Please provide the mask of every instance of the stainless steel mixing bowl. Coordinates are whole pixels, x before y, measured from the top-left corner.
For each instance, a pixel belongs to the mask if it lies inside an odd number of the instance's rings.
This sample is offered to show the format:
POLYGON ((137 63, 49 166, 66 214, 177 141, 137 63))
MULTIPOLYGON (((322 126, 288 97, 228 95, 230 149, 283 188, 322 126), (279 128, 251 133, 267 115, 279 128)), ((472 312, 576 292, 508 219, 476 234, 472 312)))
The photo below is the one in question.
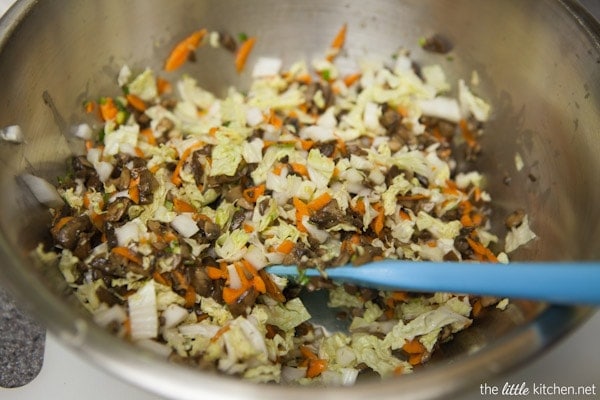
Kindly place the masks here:
MULTIPOLYGON (((395 397, 401 393, 411 398, 431 398, 486 381, 489 376, 524 362, 573 329, 590 313, 586 308, 549 307, 536 303, 514 301, 506 312, 492 312, 442 350, 441 357, 413 375, 380 381, 368 381, 351 388, 308 388, 256 385, 168 364, 95 328, 88 315, 79 308, 56 271, 40 270, 27 254, 45 237, 50 218, 17 177, 26 171, 53 181, 64 172, 64 160, 83 146, 70 135, 70 128, 84 118, 81 105, 85 99, 115 92, 115 78, 121 65, 160 68, 165 55, 179 37, 200 27, 250 33, 260 38, 248 63, 258 55, 282 56, 287 61, 320 55, 341 24, 348 23, 349 31, 346 49, 350 56, 369 54, 391 55, 399 47, 409 48, 417 62, 440 62, 452 77, 469 77, 475 69, 482 81, 478 91, 495 106, 483 141, 484 151, 478 165, 486 173, 487 187, 496 202, 494 225, 501 228, 503 218, 516 208, 524 207, 540 239, 516 255, 523 259, 600 259, 600 246, 593 245, 600 229, 600 185, 594 183, 600 166, 600 26, 573 1, 529 0, 391 0, 369 1, 337 0, 276 1, 192 0, 22 0, 0 22, 0 127, 18 124, 26 137, 23 144, 0 142, 0 242, 2 283, 60 339, 119 377, 168 397, 193 398, 211 394, 220 398, 291 399, 316 395, 334 398, 395 397), (418 45, 419 37, 441 33, 453 43, 452 59, 424 52, 418 45), (523 157, 524 169, 517 172, 514 159, 517 152, 523 157)), ((247 84, 247 75, 237 76, 226 53, 199 53, 197 62, 184 68, 209 89, 222 92, 227 86, 247 84)))

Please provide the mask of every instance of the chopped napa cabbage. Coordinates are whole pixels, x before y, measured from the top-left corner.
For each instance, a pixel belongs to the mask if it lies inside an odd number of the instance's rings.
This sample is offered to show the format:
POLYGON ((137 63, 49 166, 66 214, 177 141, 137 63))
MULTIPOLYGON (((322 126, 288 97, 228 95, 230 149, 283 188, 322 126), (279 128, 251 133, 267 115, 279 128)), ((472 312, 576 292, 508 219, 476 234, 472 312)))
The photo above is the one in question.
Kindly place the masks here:
POLYGON ((267 174, 272 168, 275 163, 279 160, 285 157, 290 157, 295 151, 293 145, 278 145, 276 146, 270 146, 265 153, 262 159, 256 168, 251 174, 251 176, 255 184, 258 185, 264 182, 267 178, 267 174))
POLYGON ((212 162, 209 174, 211 176, 216 176, 220 175, 233 176, 236 172, 239 165, 242 160, 242 149, 238 144, 230 143, 225 143, 214 146, 212 153, 212 162))
POLYGON ((202 312, 207 314, 210 316, 214 323, 220 326, 224 326, 228 321, 233 320, 233 317, 231 313, 225 305, 222 305, 212 298, 208 297, 202 297, 200 303, 202 312))
POLYGON ((459 100, 462 112, 467 115, 472 114, 475 119, 479 121, 484 122, 488 120, 491 112, 491 106, 482 99, 474 95, 464 81, 462 78, 459 82, 459 100))
POLYGON ((128 86, 129 93, 137 96, 141 99, 145 101, 152 101, 157 97, 158 93, 156 83, 156 79, 153 71, 149 68, 145 70, 131 81, 128 86))
POLYGON ((79 273, 76 267, 79 260, 72 252, 67 249, 64 249, 61 254, 59 260, 58 267, 64 277, 66 282, 71 284, 74 283, 79 276, 79 273))
POLYGON ((177 88, 182 100, 193 104, 201 109, 209 109, 216 99, 213 94, 199 87, 196 80, 185 74, 177 83, 177 88))
POLYGON ((131 324, 131 338, 135 340, 155 338, 158 332, 158 319, 156 293, 153 280, 150 280, 128 298, 128 302, 129 316, 131 324))
POLYGON ((400 367, 405 372, 410 371, 410 364, 402 361, 392 355, 391 351, 391 347, 382 340, 373 335, 367 334, 356 334, 352 336, 351 347, 354 352, 359 363, 363 363, 384 377, 389 376, 400 367))
POLYGON ((223 260, 229 262, 233 262, 242 258, 247 250, 246 246, 250 235, 241 229, 237 229, 230 232, 229 231, 222 234, 216 241, 215 250, 216 254, 223 260))
POLYGON ((311 149, 308 155, 307 164, 307 168, 310 179, 314 182, 317 188, 322 189, 327 187, 335 169, 335 162, 330 158, 325 156, 317 149, 311 149))
POLYGON ((328 307, 334 307, 332 308, 341 307, 348 307, 352 308, 357 307, 363 307, 364 302, 359 296, 348 293, 342 286, 337 286, 329 292, 329 296, 328 307))
POLYGON ((266 196, 261 196, 257 201, 254 210, 252 221, 258 232, 261 232, 268 228, 274 220, 275 221, 279 217, 279 213, 277 203, 274 199, 266 196), (269 205, 265 208, 264 213, 260 212, 262 201, 267 201, 269 205))
POLYGON ((116 130, 106 133, 104 139, 104 154, 108 156, 114 156, 125 149, 129 150, 128 146, 133 149, 136 146, 140 129, 138 124, 134 125, 121 125, 116 130))
POLYGON ((271 306, 261 305, 254 306, 256 307, 263 308, 266 312, 268 317, 267 319, 267 323, 274 325, 285 331, 291 330, 302 323, 312 318, 299 298, 295 298, 284 303, 278 303, 271 306))
POLYGON ((393 349, 398 349, 402 347, 406 341, 409 341, 418 336, 425 335, 433 330, 441 328, 445 326, 451 326, 453 332, 461 330, 465 328, 471 324, 471 320, 466 317, 451 310, 448 306, 443 305, 435 309, 421 314, 406 324, 400 320, 393 328, 392 331, 387 334, 384 340, 385 344, 393 349))
POLYGON ((403 174, 401 174, 396 176, 386 190, 382 195, 383 206, 385 215, 392 215, 396 210, 397 202, 397 198, 398 194, 404 195, 412 188, 412 184, 405 178, 403 174))
POLYGON ((420 211, 417 215, 416 224, 419 230, 427 230, 433 234, 436 237, 440 239, 453 239, 458 236, 462 227, 461 222, 457 220, 446 222, 434 217, 423 211, 420 211))
POLYGON ((519 226, 511 228, 511 229, 507 234, 505 240, 505 252, 509 253, 515 250, 519 247, 526 244, 537 237, 537 236, 531 229, 529 225, 528 217, 526 214, 522 222, 519 226))
POLYGON ((445 92, 451 89, 450 85, 447 81, 446 76, 442 67, 437 64, 432 65, 426 65, 421 68, 421 73, 426 83, 431 86, 435 88, 437 92, 445 92))

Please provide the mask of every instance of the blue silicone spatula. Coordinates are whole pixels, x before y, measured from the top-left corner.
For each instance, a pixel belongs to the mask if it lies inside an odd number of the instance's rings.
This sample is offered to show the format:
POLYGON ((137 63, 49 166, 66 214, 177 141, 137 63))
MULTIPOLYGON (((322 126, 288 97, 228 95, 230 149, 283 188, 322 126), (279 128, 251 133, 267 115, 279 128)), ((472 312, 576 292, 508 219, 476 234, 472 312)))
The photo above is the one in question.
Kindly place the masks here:
MULTIPOLYGON (((360 286, 378 289, 420 292, 447 292, 538 300, 558 304, 577 304, 600 305, 600 264, 595 262, 512 262, 508 264, 488 263, 411 261, 405 260, 381 260, 358 266, 349 265, 325 269, 327 277, 337 282, 351 283, 360 286)), ((299 276, 298 267, 278 265, 267 267, 269 272, 279 276, 291 278, 299 276)), ((306 269, 303 274, 309 277, 322 275, 317 269, 306 269)))

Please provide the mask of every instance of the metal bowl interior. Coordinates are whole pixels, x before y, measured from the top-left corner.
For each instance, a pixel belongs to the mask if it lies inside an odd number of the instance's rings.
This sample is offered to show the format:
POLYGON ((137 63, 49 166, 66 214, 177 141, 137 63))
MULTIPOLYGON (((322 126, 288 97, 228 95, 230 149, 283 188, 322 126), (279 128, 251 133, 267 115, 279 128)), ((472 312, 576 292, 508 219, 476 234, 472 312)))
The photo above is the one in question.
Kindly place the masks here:
MULTIPOLYGON (((215 394, 223 398, 298 398, 314 393, 332 398, 391 397, 401 392, 413 398, 435 398, 466 387, 527 360, 576 327, 589 313, 587 308, 551 306, 527 301, 514 301, 505 312, 491 312, 445 347, 439 358, 413 375, 386 380, 362 382, 353 388, 302 388, 253 384, 171 365, 96 328, 71 295, 58 272, 39 269, 28 255, 38 242, 46 239, 49 217, 17 177, 26 171, 53 181, 65 171, 64 161, 70 154, 82 152, 82 144, 70 136, 70 127, 86 118, 80 110, 83 100, 115 92, 115 80, 121 65, 159 70, 164 56, 179 36, 201 27, 232 32, 250 32, 260 38, 248 63, 260 55, 278 56, 288 61, 320 55, 341 24, 349 24, 346 52, 351 56, 378 55, 387 57, 400 47, 409 49, 417 63, 440 63, 452 78, 469 78, 476 70, 481 81, 478 91, 494 105, 493 119, 488 123, 478 168, 486 173, 487 188, 495 202, 493 225, 501 228, 503 219, 516 208, 525 208, 540 239, 515 255, 520 259, 577 260, 599 259, 600 247, 589 245, 589 237, 597 237, 599 226, 590 222, 600 219, 600 186, 591 184, 600 165, 598 132, 600 128, 600 27, 577 3, 569 1, 506 0, 474 2, 468 0, 292 1, 261 0, 256 2, 169 0, 56 1, 19 1, 0 22, 0 73, 3 83, 0 105, 0 126, 18 124, 25 134, 25 144, 0 143, 0 248, 3 282, 53 333, 114 374, 167 397, 197 398, 199 394, 215 394), (426 53, 417 45, 420 37, 443 33, 454 45, 451 58, 426 53), (525 167, 517 172, 514 159, 519 152, 525 167)), ((205 88, 222 93, 228 86, 248 84, 248 74, 237 75, 226 53, 201 48, 194 64, 185 65, 184 72, 193 74, 205 88)))

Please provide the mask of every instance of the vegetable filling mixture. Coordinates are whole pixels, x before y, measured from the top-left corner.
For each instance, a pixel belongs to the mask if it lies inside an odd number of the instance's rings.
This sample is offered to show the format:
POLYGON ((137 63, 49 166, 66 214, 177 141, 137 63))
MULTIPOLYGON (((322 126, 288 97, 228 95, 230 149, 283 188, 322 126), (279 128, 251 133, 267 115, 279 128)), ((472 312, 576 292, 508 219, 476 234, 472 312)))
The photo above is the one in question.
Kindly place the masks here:
MULTIPOLYGON (((70 172, 57 187, 65 206, 53 208, 52 250, 38 249, 41 256, 56 262, 77 296, 99 324, 118 335, 173 360, 259 382, 352 385, 361 373, 374 372, 384 377, 411 372, 456 332, 468 327, 485 306, 506 307, 506 300, 443 293, 425 294, 371 290, 319 280, 290 282, 266 272, 266 265, 291 264, 324 270, 347 263, 360 264, 378 259, 508 261, 505 252, 493 253, 488 246, 499 240, 489 232, 489 195, 482 187, 482 174, 462 168, 481 151, 477 141, 491 108, 461 79, 452 87, 439 64, 416 68, 407 51, 399 51, 386 64, 369 59, 346 64, 347 72, 340 67, 346 32, 344 25, 321 59, 295 63, 282 73, 282 59, 259 57, 252 71, 253 81, 247 93, 232 88, 223 99, 203 89, 192 76, 184 75, 172 84, 151 69, 135 72, 124 66, 117 79, 123 94, 86 103, 87 112, 98 113, 102 121, 98 136, 89 125, 79 125, 76 134, 86 140, 86 154, 70 159, 70 172), (332 333, 311 324, 309 314, 299 297, 300 287, 329 290, 329 307, 338 307, 351 322, 348 333, 332 333), (468 161, 458 167, 455 152, 468 161)), ((234 52, 234 67, 241 73, 257 39, 201 30, 180 41, 163 66, 166 72, 177 70, 201 46, 222 47, 234 52)), ((510 251, 533 237, 525 214, 515 215, 507 240, 510 251)))

